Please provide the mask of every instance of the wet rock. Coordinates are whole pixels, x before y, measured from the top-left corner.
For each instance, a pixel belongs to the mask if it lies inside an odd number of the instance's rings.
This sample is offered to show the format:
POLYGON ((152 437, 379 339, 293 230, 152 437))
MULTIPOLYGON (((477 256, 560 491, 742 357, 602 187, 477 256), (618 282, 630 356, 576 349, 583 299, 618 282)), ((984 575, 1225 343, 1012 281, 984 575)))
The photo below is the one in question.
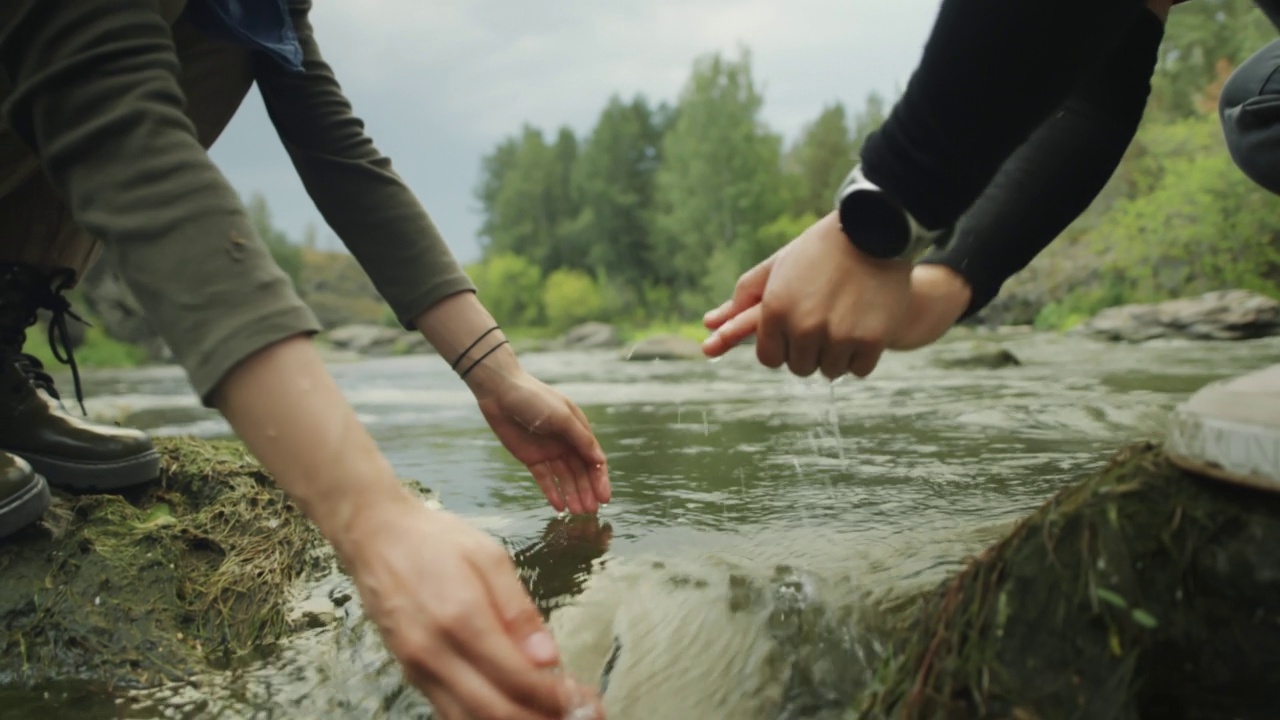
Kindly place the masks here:
POLYGON ((588 322, 573 327, 559 339, 558 345, 566 349, 602 349, 618 347, 623 343, 616 328, 610 324, 599 322, 588 322))
POLYGON ((705 358, 699 342, 677 335, 659 335, 642 340, 629 349, 623 356, 623 360, 638 361, 661 360, 696 360, 705 358))
POLYGON ((939 352, 931 361, 935 366, 946 369, 998 369, 1023 365, 1021 361, 1009 350, 1001 346, 978 343, 974 343, 962 348, 948 348, 939 352))
POLYGON ((1245 290, 1224 290, 1193 297, 1153 304, 1137 304, 1115 307, 1103 311, 1077 329, 1081 333, 1099 339, 1134 343, 1166 338, 1202 340, 1241 340, 1280 335, 1280 301, 1245 290))
POLYGON ((1158 444, 1141 443, 1121 450, 1106 467, 1060 492, 954 577, 924 596, 889 651, 890 658, 856 707, 864 718, 1094 718, 1101 720, 1144 718, 1280 718, 1280 696, 1271 689, 1280 659, 1280 556, 1273 551, 1280 540, 1280 498, 1186 473, 1169 464, 1158 444))
POLYGON ((323 337, 328 344, 336 349, 368 357, 380 357, 398 355, 433 353, 434 349, 423 335, 418 333, 406 331, 402 329, 370 324, 353 324, 339 327, 327 332, 323 337))

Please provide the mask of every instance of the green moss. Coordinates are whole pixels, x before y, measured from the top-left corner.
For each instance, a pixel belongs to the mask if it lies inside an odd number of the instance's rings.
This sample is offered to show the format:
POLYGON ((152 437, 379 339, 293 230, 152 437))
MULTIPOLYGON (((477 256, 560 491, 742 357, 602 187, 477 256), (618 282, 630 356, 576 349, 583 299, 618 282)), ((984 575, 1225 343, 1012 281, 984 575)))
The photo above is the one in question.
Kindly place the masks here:
POLYGON ((958 575, 921 601, 864 697, 856 705, 860 717, 889 718, 1219 718, 1280 716, 1280 699, 1270 685, 1280 650, 1280 497, 1209 481, 1173 468, 1154 444, 1141 444, 1122 451, 1105 470, 1061 492, 958 575))
POLYGON ((286 615, 297 582, 327 566, 319 533, 293 506, 239 443, 168 439, 157 442, 165 458, 159 482, 126 496, 58 494, 41 525, 0 544, 0 683, 26 685, 72 678, 136 687, 184 678, 209 667, 222 667, 269 649, 289 631, 286 615))

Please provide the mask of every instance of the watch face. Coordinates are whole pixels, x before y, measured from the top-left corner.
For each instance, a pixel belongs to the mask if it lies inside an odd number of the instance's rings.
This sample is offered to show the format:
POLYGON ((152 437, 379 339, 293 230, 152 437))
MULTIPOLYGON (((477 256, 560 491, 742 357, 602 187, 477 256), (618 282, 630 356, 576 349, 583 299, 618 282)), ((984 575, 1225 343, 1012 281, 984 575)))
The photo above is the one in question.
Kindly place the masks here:
POLYGON ((840 223, 851 243, 862 252, 877 258, 894 258, 903 255, 910 245, 911 230, 906 213, 882 193, 874 190, 857 190, 844 197, 839 206, 840 223))

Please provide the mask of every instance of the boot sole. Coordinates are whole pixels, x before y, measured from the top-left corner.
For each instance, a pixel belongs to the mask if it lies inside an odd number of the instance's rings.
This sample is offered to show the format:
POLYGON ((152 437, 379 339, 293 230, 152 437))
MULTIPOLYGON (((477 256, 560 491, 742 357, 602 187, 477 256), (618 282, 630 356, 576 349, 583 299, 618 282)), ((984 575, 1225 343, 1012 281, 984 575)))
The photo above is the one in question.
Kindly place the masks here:
POLYGON ((1176 412, 1165 446, 1165 454, 1172 463, 1183 470, 1222 481, 1272 492, 1280 492, 1280 427, 1274 427, 1233 422, 1186 412, 1176 412))
POLYGON ((154 481, 160 474, 161 458, 158 451, 152 450, 143 454, 120 460, 101 462, 81 462, 56 459, 27 452, 11 451, 28 462, 36 472, 44 476, 52 487, 74 492, 119 490, 154 481))
POLYGON ((51 504, 51 495, 46 479, 39 474, 34 474, 31 484, 19 494, 6 500, 0 507, 0 538, 8 537, 38 521, 51 504))

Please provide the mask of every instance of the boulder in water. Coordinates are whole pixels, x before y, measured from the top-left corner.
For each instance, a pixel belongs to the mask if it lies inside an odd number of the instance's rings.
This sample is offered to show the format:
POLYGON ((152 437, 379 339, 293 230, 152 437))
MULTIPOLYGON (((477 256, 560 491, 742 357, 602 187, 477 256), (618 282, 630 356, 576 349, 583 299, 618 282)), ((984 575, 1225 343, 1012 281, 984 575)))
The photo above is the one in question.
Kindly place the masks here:
POLYGON ((940 350, 932 360, 933 364, 943 369, 997 369, 1022 365, 1021 361, 1010 350, 998 345, 975 342, 961 348, 947 348, 940 350))
POLYGON ((622 343, 617 330, 614 326, 601 322, 588 322, 573 327, 560 338, 557 344, 561 348, 582 350, 593 349, 605 349, 619 347, 622 343))
POLYGON ((1274 691, 1275 669, 1280 661, 1280 496, 1229 485, 1183 472, 1166 461, 1158 445, 1145 442, 1122 450, 1106 468, 1058 494, 953 578, 923 599, 855 710, 864 718, 1088 718, 1095 720, 1150 718, 1280 718, 1280 695, 1274 691))
POLYGON ((1197 340, 1241 340, 1280 335, 1280 300, 1245 290, 1225 290, 1207 293, 1199 296, 1152 304, 1134 304, 1115 307, 1104 310, 1078 328, 1079 332, 1099 339, 1127 342, 1140 342, 1164 338, 1177 338, 1197 340))
POLYGON ((337 349, 371 356, 397 354, 397 344, 405 341, 408 333, 401 329, 369 324, 352 324, 338 327, 325 333, 324 338, 328 343, 337 349))
POLYGON ((633 361, 664 360, 690 360, 705 359, 700 342, 678 335, 658 335, 640 341, 632 347, 624 354, 623 359, 633 361))

